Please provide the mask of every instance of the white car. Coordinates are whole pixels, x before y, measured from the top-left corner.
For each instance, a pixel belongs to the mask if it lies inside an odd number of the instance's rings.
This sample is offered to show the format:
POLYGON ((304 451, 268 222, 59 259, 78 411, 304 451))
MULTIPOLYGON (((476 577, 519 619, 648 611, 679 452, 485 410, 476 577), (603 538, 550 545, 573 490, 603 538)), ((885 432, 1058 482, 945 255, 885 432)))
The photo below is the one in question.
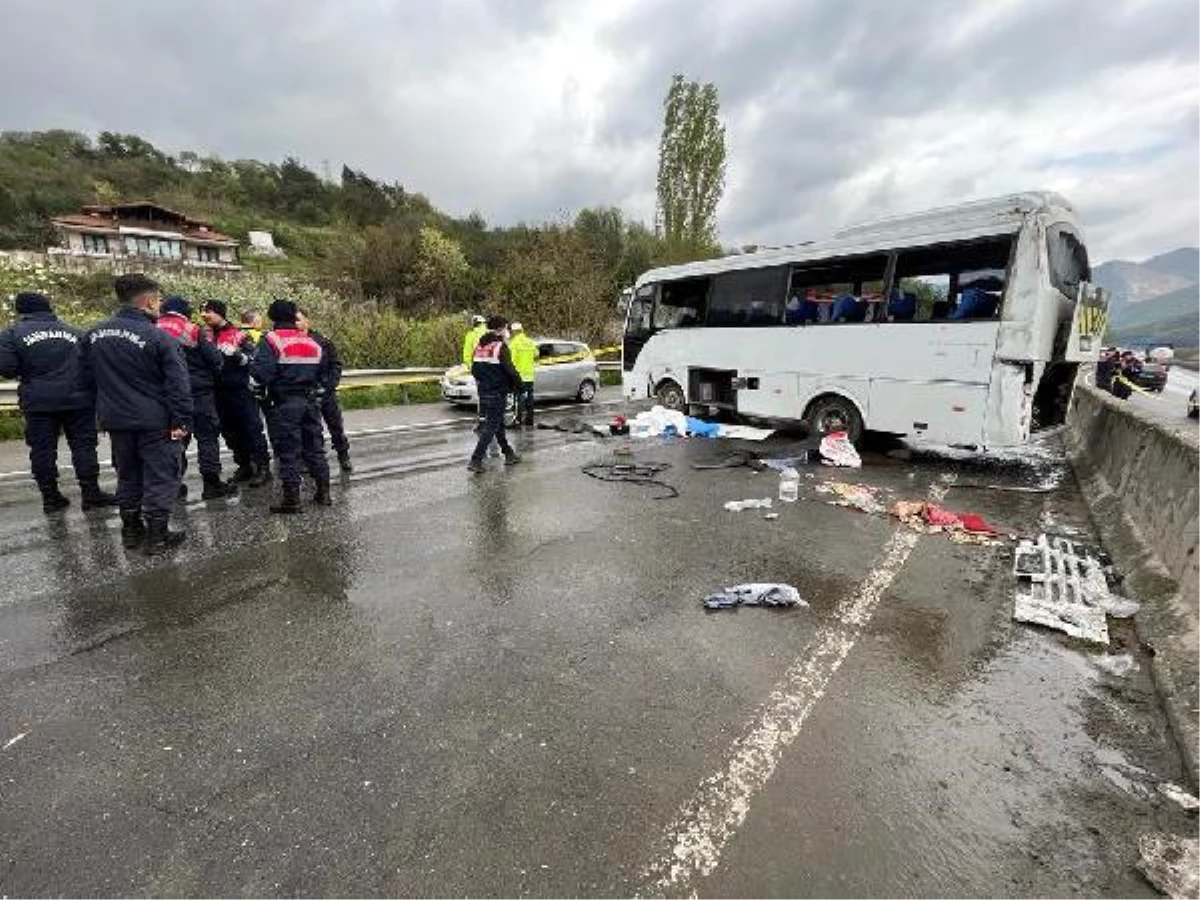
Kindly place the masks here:
MULTIPOLYGON (((584 343, 544 338, 536 340, 539 351, 535 372, 534 400, 565 399, 588 403, 594 401, 600 382, 596 360, 590 348, 584 343)), ((460 365, 447 370, 441 381, 441 391, 444 399, 451 404, 462 406, 477 406, 477 391, 475 381, 468 368, 460 365)))

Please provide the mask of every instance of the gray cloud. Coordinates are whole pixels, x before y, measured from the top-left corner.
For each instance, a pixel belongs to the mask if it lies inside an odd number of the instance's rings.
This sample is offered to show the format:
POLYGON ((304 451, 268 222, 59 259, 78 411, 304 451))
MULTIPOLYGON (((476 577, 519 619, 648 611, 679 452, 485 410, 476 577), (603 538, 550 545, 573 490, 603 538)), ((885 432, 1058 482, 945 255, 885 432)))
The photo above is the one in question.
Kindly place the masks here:
POLYGON ((443 3, 208 0, 201 8, 150 0, 94 5, 58 0, 8 0, 0 6, 0 30, 10 37, 0 63, 0 128, 133 131, 165 147, 275 160, 293 154, 315 166, 348 164, 421 191, 454 213, 478 209, 493 223, 554 218, 586 205, 615 203, 644 218, 652 212, 656 141, 663 92, 674 71, 718 84, 728 127, 730 178, 719 224, 726 243, 780 243, 819 236, 848 221, 1002 191, 1050 186, 1074 196, 1089 221, 1096 256, 1145 255, 1197 238, 1197 6, 1190 0, 1097 3, 1090 0, 848 0, 839 4, 810 0, 615 2, 611 0, 455 0, 443 3))

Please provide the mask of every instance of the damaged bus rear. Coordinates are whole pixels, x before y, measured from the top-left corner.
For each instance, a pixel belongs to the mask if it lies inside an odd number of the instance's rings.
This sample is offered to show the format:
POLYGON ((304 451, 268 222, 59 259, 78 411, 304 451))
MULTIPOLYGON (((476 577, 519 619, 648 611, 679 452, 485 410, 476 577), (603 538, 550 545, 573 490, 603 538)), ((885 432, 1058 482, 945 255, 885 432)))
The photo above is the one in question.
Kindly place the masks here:
POLYGON ((666 406, 775 422, 803 422, 815 434, 845 429, 856 439, 866 430, 898 434, 916 442, 991 447, 1021 444, 1037 431, 1063 422, 1079 364, 1095 361, 1106 325, 1107 297, 1093 285, 1082 225, 1071 203, 1054 193, 1026 193, 890 218, 845 229, 829 240, 654 270, 639 277, 629 301, 624 341, 623 384, 628 400, 654 399, 666 406))

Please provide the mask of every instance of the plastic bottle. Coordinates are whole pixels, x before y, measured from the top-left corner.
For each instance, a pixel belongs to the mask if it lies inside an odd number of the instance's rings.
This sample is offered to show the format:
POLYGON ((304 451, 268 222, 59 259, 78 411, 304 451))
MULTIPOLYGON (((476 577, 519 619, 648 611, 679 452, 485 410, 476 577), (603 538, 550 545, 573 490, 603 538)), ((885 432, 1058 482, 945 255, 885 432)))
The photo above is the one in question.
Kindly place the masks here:
POLYGON ((783 502, 795 502, 798 500, 800 479, 799 474, 794 468, 789 467, 782 470, 780 475, 779 490, 779 499, 783 502))

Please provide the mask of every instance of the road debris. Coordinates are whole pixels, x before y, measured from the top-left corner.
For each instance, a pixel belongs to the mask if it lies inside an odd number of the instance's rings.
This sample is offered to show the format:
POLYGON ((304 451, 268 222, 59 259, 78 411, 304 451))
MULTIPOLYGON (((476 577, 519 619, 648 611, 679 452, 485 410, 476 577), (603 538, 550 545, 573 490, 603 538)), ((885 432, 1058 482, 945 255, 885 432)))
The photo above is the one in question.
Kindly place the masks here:
POLYGON ((5 743, 2 749, 7 750, 26 737, 30 732, 24 732, 16 735, 5 743))
POLYGON ((880 514, 886 511, 884 504, 877 499, 878 488, 866 485, 846 482, 828 482, 817 486, 816 490, 820 493, 837 495, 839 499, 827 501, 832 505, 854 508, 869 514, 880 514))
POLYGON ((594 479, 607 482, 640 484, 659 488, 662 492, 650 498, 654 500, 671 499, 679 496, 678 488, 661 480, 658 476, 669 468, 671 464, 651 461, 633 462, 593 462, 580 468, 583 474, 594 479))
POLYGON ((820 442, 819 452, 823 462, 827 465, 851 468, 862 468, 861 458, 851 442, 846 432, 841 431, 827 433, 820 442))
POLYGON ((1014 553, 1014 574, 1023 586, 1016 592, 1013 617, 1017 621, 1041 625, 1065 632, 1071 636, 1101 644, 1108 644, 1107 615, 1126 619, 1140 609, 1136 602, 1112 593, 1109 584, 1110 564, 1099 549, 1063 536, 1042 534, 1034 541, 1022 540, 1014 553))
POLYGON ((1138 841, 1139 859, 1137 866, 1149 883, 1162 893, 1173 898, 1195 898, 1200 890, 1200 879, 1197 871, 1200 866, 1200 843, 1195 837, 1187 838, 1162 832, 1153 832, 1141 836, 1138 841))
POLYGON ((1200 800, 1178 785, 1170 782, 1165 782, 1158 785, 1159 792, 1175 802, 1187 812, 1194 813, 1200 810, 1200 800))
POLYGON ((739 606, 799 606, 806 607, 810 605, 802 599, 794 586, 778 583, 748 583, 725 588, 705 598, 702 605, 709 609, 721 609, 739 606))
POLYGON ((1109 675, 1120 678, 1124 678, 1138 670, 1138 665, 1130 654, 1121 654, 1119 655, 1101 655, 1093 658, 1092 663, 1099 669, 1109 675))
POLYGON ((723 508, 728 511, 740 511, 748 509, 769 509, 773 506, 771 498, 764 498, 762 499, 749 499, 737 501, 729 501, 724 504, 723 508))

